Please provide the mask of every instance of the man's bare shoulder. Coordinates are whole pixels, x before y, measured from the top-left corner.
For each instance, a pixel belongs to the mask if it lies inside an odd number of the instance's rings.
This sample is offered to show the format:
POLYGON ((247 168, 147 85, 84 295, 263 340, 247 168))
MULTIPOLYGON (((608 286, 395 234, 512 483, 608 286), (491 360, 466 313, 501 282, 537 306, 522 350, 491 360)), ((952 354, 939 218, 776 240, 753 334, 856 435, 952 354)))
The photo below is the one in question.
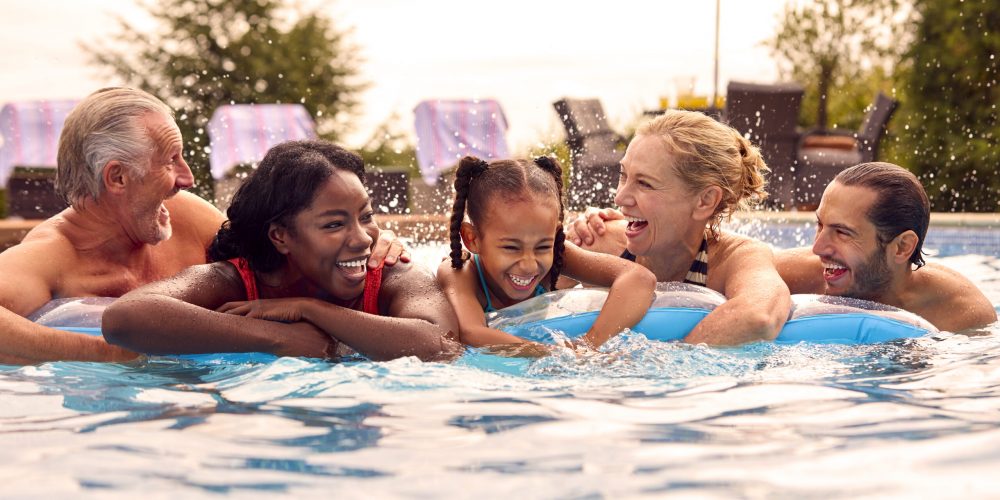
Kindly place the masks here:
POLYGON ((172 224, 177 234, 184 234, 197 239, 206 244, 214 237, 224 220, 224 216, 217 208, 207 201, 191 193, 184 191, 180 191, 173 197, 164 202, 171 215, 172 224))
POLYGON ((18 314, 24 315, 36 309, 60 293, 60 282, 79 267, 79 257, 72 244, 59 228, 57 224, 52 224, 49 220, 37 226, 18 244, 0 253, 0 275, 3 279, 0 283, 0 306, 18 314))
POLYGON ((927 265, 913 272, 919 286, 923 289, 929 289, 941 291, 951 294, 972 289, 979 290, 967 277, 956 270, 938 263, 928 263, 927 265))
POLYGON ((44 268, 54 272, 58 272, 65 267, 74 265, 77 258, 77 253, 70 239, 64 230, 67 223, 61 213, 42 222, 29 231, 21 241, 0 254, 0 273, 6 274, 27 269, 44 268))
POLYGON ((914 307, 908 309, 923 316, 942 330, 959 331, 985 325, 996 321, 996 313, 994 307, 978 287, 964 275, 957 271, 941 264, 930 263, 922 268, 913 272, 915 286, 911 289, 916 295, 913 299, 914 307))
POLYGON ((176 195, 168 199, 164 202, 170 210, 172 217, 180 215, 195 218, 206 218, 223 219, 222 213, 212 204, 200 197, 187 191, 179 191, 176 195))

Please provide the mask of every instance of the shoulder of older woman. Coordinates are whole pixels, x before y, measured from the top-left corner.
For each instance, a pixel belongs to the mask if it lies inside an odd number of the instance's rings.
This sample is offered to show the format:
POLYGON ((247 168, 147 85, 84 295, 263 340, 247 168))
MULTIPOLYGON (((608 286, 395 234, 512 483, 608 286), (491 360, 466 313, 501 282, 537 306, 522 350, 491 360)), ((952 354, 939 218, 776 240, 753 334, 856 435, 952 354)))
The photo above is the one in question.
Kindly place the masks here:
POLYGON ((738 234, 723 231, 718 238, 710 242, 708 257, 709 264, 708 287, 725 294, 726 285, 736 275, 762 271, 774 271, 775 280, 780 281, 780 277, 774 269, 773 252, 770 246, 758 240, 738 234))

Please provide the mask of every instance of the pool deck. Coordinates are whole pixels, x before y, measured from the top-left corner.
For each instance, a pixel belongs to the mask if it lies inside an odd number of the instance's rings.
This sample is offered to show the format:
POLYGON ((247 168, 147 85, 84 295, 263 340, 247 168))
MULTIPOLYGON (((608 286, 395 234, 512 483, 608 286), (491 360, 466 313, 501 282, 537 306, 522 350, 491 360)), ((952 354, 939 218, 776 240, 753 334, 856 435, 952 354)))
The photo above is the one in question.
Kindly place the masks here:
MULTIPOLYGON (((413 215, 380 215, 378 219, 381 226, 396 231, 398 235, 420 242, 432 240, 443 240, 447 238, 448 215, 415 214, 413 215)), ((955 227, 1000 228, 1000 213, 931 213, 931 227, 955 227)), ((754 211, 742 213, 733 218, 738 221, 751 220, 780 223, 803 223, 816 221, 814 212, 794 212, 754 211)), ((36 220, 0 219, 0 251, 16 244, 34 227, 42 221, 36 220)), ((566 214, 568 219, 572 214, 566 214)))

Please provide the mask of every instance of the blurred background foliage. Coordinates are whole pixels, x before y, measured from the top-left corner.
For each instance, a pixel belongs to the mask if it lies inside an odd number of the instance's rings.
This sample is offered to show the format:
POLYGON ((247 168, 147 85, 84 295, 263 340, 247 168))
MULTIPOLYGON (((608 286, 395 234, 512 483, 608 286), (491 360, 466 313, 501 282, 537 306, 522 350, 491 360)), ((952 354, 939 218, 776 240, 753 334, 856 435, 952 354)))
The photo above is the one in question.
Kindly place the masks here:
POLYGON ((997 211, 1000 207, 1000 176, 997 171, 1000 160, 1000 124, 997 107, 1000 103, 998 60, 1000 56, 1000 7, 995 0, 915 0, 916 10, 921 14, 915 26, 916 43, 912 44, 902 60, 899 76, 904 97, 899 116, 894 120, 893 131, 900 138, 892 160, 908 167, 922 179, 936 211, 997 211))
POLYGON ((911 17, 909 5, 900 0, 825 0, 791 1, 787 3, 781 16, 776 34, 766 44, 771 50, 782 78, 802 83, 805 87, 800 125, 824 129, 831 125, 844 128, 857 128, 864 115, 863 109, 875 93, 888 83, 887 79, 908 43, 905 27, 911 17))
POLYGON ((806 86, 800 123, 805 127, 833 126, 857 130, 875 94, 880 90, 900 101, 900 107, 890 123, 879 159, 901 165, 916 173, 927 189, 934 211, 997 211, 1000 207, 1000 176, 998 172, 1000 125, 997 117, 1000 92, 997 88, 997 59, 1000 55, 1000 9, 995 0, 818 0, 809 2, 789 0, 774 37, 768 42, 783 77, 806 86))
MULTIPOLYGON (((878 90, 902 101, 882 147, 881 159, 905 166, 921 176, 936 211, 996 211, 1000 205, 1000 177, 997 173, 1000 93, 997 88, 997 58, 1000 54, 1000 9, 993 0, 788 0, 773 38, 767 42, 783 79, 798 81, 806 87, 800 123, 804 128, 827 127, 857 129, 878 90)), ((304 11, 281 0, 163 0, 145 5, 158 27, 150 33, 124 21, 105 41, 85 47, 96 64, 163 99, 177 110, 178 123, 187 142, 186 155, 200 182, 202 196, 212 197, 208 173, 206 124, 217 105, 232 103, 302 103, 316 119, 319 134, 334 141, 347 130, 366 84, 359 79, 360 62, 348 34, 319 14, 304 11)), ((369 165, 401 167, 417 176, 415 148, 407 127, 409 118, 391 116, 359 151, 369 165)), ((568 172, 570 163, 567 145, 558 141, 515 154, 555 154, 568 172)))
POLYGON ((119 76, 128 84, 149 91, 175 109, 178 126, 186 140, 185 155, 197 178, 196 191, 208 200, 213 196, 208 165, 208 138, 205 126, 218 105, 237 103, 301 103, 316 120, 318 134, 334 141, 347 129, 358 103, 358 93, 366 87, 359 79, 360 61, 345 32, 337 29, 330 20, 319 14, 291 7, 281 0, 160 0, 144 4, 157 26, 152 32, 119 19, 118 31, 100 43, 83 47, 95 63, 119 76))

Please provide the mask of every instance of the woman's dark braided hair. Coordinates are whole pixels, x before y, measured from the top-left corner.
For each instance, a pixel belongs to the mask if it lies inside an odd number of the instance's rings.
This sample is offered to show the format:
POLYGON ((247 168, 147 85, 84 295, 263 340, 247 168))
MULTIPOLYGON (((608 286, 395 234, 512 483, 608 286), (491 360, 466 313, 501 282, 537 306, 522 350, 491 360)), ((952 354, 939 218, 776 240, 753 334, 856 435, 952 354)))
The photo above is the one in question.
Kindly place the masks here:
POLYGON ((473 225, 481 223, 486 215, 483 211, 491 196, 515 196, 527 193, 535 193, 555 196, 559 203, 559 220, 553 248, 554 253, 553 264, 549 272, 551 290, 555 290, 562 265, 565 237, 562 225, 564 214, 562 194, 562 169, 554 159, 546 156, 538 157, 534 161, 522 160, 500 160, 489 163, 472 156, 466 156, 459 163, 455 180, 455 197, 450 224, 450 255, 453 269, 461 269, 464 265, 460 230, 466 211, 473 225))
POLYGON ((311 204, 319 189, 338 169, 356 174, 364 185, 365 179, 363 160, 358 155, 329 142, 318 140, 283 142, 271 148, 256 168, 240 185, 227 211, 228 220, 221 227, 207 252, 208 261, 213 262, 242 257, 248 261, 252 269, 262 272, 270 272, 284 265, 285 258, 273 245, 268 236, 271 223, 276 223, 294 232, 293 218, 311 204))

